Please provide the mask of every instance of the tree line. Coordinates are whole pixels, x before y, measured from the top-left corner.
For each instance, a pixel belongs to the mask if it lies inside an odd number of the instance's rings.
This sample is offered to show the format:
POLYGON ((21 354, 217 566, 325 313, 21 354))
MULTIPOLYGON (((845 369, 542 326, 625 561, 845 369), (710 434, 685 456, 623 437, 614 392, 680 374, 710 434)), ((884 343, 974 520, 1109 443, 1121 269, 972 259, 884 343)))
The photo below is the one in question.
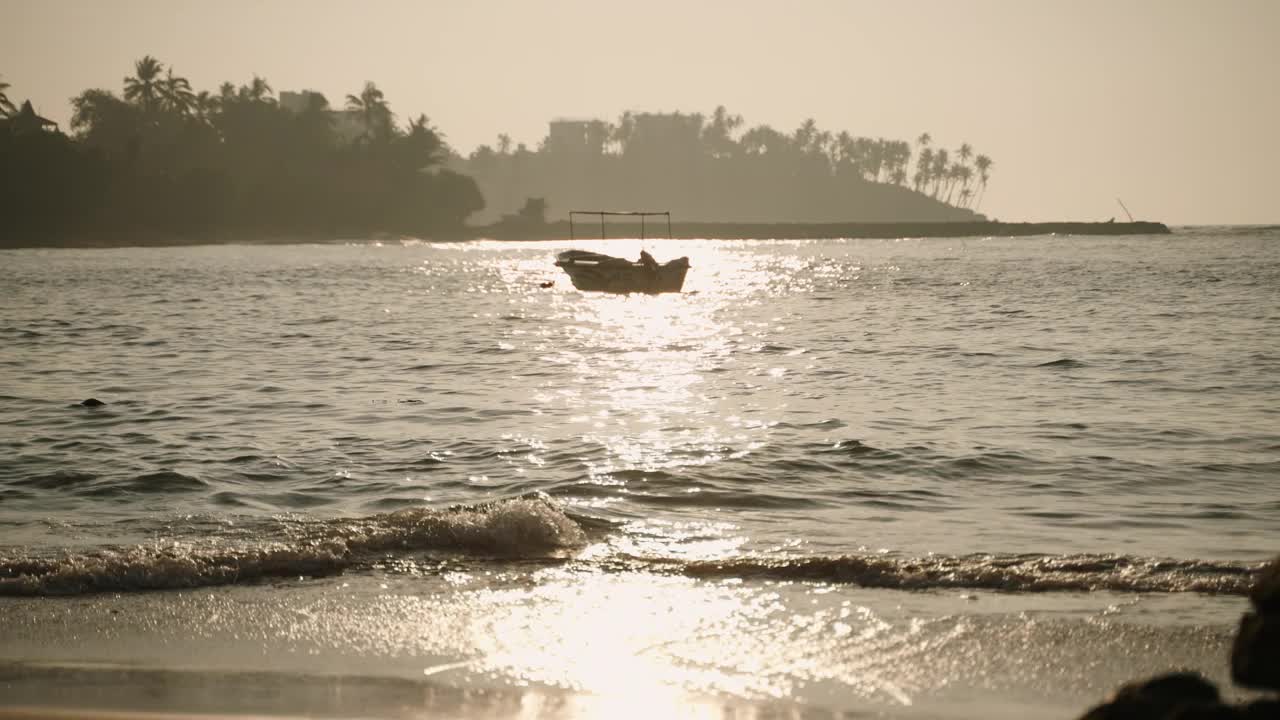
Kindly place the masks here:
POLYGON ((914 148, 909 142, 823 130, 811 118, 789 133, 762 124, 746 128, 742 117, 719 106, 711 113, 623 113, 615 123, 597 119, 552 121, 547 135, 534 150, 504 134, 453 165, 476 178, 490 203, 489 218, 518 207, 527 194, 541 194, 558 213, 572 209, 564 205, 607 207, 649 205, 672 209, 688 219, 758 221, 900 221, 976 219, 994 162, 965 142, 952 151, 935 146, 929 132, 917 137, 914 148))
POLYGON ((72 99, 71 134, 48 130, 51 123, 35 116, 28 102, 19 110, 7 96, 8 83, 0 83, 0 121, 9 132, 0 132, 0 151, 6 188, 2 221, 8 236, 18 242, 54 240, 61 234, 105 232, 210 235, 244 233, 291 235, 318 233, 334 235, 382 231, 420 234, 461 232, 466 218, 484 206, 474 180, 442 166, 451 152, 442 134, 421 114, 401 126, 381 90, 372 82, 345 98, 344 110, 333 110, 324 95, 313 92, 291 93, 293 103, 283 103, 266 80, 256 76, 244 84, 224 83, 214 91, 194 89, 188 80, 148 55, 135 63, 132 74, 124 78, 120 94, 106 89, 87 89, 72 99))
POLYGON ((9 84, 0 80, 0 168, 7 191, 0 196, 0 239, 30 244, 106 234, 205 239, 362 235, 377 232, 468 237, 467 220, 537 222, 527 211, 529 198, 543 198, 555 217, 575 208, 668 208, 681 219, 742 222, 955 221, 977 219, 993 162, 966 143, 952 151, 936 146, 927 132, 911 143, 823 130, 811 118, 789 133, 764 125, 749 126, 721 105, 710 114, 625 112, 616 120, 555 120, 534 151, 505 135, 462 158, 423 114, 401 124, 384 94, 372 81, 346 97, 336 109, 321 92, 276 92, 262 76, 204 91, 151 55, 138 59, 118 90, 89 88, 72 98, 68 133, 8 97, 9 84))

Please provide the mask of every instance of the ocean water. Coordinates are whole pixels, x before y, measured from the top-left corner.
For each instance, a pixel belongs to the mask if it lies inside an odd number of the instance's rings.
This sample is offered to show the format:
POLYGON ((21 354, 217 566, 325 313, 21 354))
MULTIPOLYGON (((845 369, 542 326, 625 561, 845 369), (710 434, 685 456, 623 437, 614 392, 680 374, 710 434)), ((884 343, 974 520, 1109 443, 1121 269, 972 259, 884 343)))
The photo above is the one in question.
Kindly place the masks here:
POLYGON ((103 707, 401 715, 424 711, 460 717, 716 716, 1073 717, 1129 678, 1182 666, 1226 683, 1226 654, 1253 573, 1280 545, 1280 229, 1199 227, 1164 236, 842 240, 579 242, 572 246, 620 255, 690 256, 692 267, 681 295, 613 296, 578 293, 551 262, 568 243, 339 242, 313 245, 3 251, 0 255, 0 683, 15 704, 69 703, 59 686, 97 687, 80 701, 103 707))

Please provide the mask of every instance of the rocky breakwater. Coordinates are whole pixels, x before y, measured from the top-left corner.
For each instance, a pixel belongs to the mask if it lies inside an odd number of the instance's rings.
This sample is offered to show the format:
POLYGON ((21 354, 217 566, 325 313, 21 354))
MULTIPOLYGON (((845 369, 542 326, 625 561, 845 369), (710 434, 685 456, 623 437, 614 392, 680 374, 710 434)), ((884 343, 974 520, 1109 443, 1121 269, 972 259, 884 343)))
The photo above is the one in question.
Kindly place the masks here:
POLYGON ((1242 687, 1269 692, 1272 696, 1237 705, 1223 702, 1218 688, 1198 674, 1176 672, 1126 684, 1117 690, 1110 699, 1086 712, 1080 720, 1280 720, 1280 671, 1280 557, 1276 557, 1259 575, 1250 593, 1251 611, 1244 613, 1232 650, 1231 667, 1233 680, 1242 687))

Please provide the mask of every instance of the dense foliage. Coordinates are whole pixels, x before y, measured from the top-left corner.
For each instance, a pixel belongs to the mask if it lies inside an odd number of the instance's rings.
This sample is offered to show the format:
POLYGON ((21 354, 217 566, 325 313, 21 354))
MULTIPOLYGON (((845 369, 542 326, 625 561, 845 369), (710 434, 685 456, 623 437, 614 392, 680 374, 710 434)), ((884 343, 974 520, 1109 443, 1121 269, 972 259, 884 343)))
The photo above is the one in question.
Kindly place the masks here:
POLYGON ((685 220, 780 222, 914 221, 975 219, 993 162, 966 143, 953 152, 933 147, 929 133, 917 138, 915 153, 908 142, 824 131, 811 118, 790 134, 762 125, 743 130, 743 119, 721 107, 708 116, 697 114, 624 113, 615 124, 599 120, 560 120, 551 122, 549 133, 534 151, 502 134, 495 146, 482 146, 454 167, 476 178, 490 205, 489 219, 516 210, 527 196, 544 196, 556 215, 575 208, 653 207, 670 210, 685 220))
POLYGON ((72 99, 71 137, 31 114, 29 103, 19 112, 0 91, 2 171, 6 191, 1 202, 7 237, 28 244, 89 231, 205 237, 249 233, 275 235, 364 233, 373 232, 460 233, 466 218, 484 205, 474 181, 440 166, 449 153, 443 137, 421 115, 402 128, 374 83, 347 98, 347 110, 334 112, 320 93, 295 93, 293 107, 285 107, 262 77, 237 87, 225 82, 217 92, 197 91, 184 79, 149 55, 138 61, 120 96, 106 89, 89 89, 72 99))

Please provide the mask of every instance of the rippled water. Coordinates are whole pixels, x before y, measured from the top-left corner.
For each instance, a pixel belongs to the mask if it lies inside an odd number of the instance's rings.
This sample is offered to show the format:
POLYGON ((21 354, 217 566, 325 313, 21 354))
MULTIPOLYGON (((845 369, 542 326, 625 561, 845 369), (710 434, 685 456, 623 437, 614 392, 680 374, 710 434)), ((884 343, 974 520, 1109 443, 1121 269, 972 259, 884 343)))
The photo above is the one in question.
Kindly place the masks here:
MULTIPOLYGON (((1275 553, 1280 499, 1280 230, 1186 227, 1167 237, 649 242, 659 261, 687 254, 693 263, 683 294, 649 297, 577 293, 552 262, 565 243, 383 243, 3 252, 0 264, 0 594, 35 595, 231 584, 298 575, 416 573, 474 558, 559 559, 601 572, 721 580, 820 582, 873 588, 1242 593, 1259 561, 1275 553)), ((642 244, 623 240, 573 246, 635 257, 642 244)))

